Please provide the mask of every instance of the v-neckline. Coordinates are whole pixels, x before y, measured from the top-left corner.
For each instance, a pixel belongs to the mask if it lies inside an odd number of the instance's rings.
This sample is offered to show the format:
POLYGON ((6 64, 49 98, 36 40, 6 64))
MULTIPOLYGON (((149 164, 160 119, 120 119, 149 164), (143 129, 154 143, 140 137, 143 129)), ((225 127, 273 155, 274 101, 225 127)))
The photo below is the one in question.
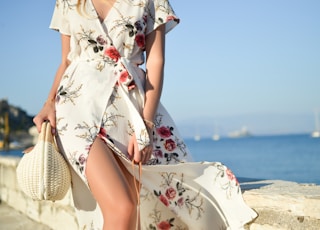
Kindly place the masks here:
POLYGON ((113 10, 115 5, 118 1, 119 0, 115 0, 111 5, 110 3, 110 8, 107 13, 105 17, 103 18, 101 18, 92 0, 90 0, 91 5, 97 17, 97 20, 101 23, 99 24, 103 24, 108 18, 110 14, 110 12, 111 14, 113 10))

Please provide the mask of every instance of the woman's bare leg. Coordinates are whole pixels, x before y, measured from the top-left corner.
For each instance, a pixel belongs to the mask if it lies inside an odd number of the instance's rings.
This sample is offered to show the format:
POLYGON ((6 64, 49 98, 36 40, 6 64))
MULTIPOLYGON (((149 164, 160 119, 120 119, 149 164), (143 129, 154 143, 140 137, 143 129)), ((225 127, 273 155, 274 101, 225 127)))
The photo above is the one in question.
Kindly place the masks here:
MULTIPOLYGON (((138 202, 138 196, 140 196, 140 191, 141 187, 140 182, 133 177, 133 176, 127 169, 123 164, 121 160, 117 157, 116 158, 116 159, 126 178, 130 186, 132 195, 134 199, 137 208, 138 202)), ((140 227, 140 213, 135 212, 135 222, 131 224, 135 224, 136 228, 131 228, 135 230, 140 230, 141 226, 140 227), (138 214, 139 216, 137 216, 138 214)))
POLYGON ((137 197, 134 190, 133 178, 130 174, 116 159, 113 153, 100 138, 96 138, 92 146, 87 160, 86 175, 91 190, 101 209, 104 220, 103 230, 134 230, 136 227, 136 214, 137 197))

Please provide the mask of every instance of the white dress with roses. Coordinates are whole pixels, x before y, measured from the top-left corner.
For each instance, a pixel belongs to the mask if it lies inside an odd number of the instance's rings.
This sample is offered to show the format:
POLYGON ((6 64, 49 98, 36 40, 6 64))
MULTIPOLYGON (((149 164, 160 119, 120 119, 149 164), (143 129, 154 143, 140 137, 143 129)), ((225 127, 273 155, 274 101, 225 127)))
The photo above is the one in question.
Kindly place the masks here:
POLYGON ((87 0, 85 5, 81 11, 77 10, 77 0, 57 0, 50 27, 71 38, 70 51, 68 57, 71 63, 65 72, 56 94, 57 129, 59 145, 72 167, 72 188, 75 207, 78 217, 79 229, 102 229, 102 218, 100 209, 89 191, 85 174, 86 160, 91 146, 95 138, 102 138, 114 151, 131 173, 139 179, 138 169, 134 170, 127 155, 127 146, 131 135, 135 132, 140 150, 148 145, 150 138, 154 139, 154 149, 152 158, 147 165, 143 165, 141 178, 142 188, 140 196, 141 229, 188 229, 201 230, 224 229, 242 229, 243 225, 255 218, 257 214, 244 203, 238 181, 227 167, 217 162, 192 162, 189 151, 180 136, 173 121, 162 105, 160 104, 154 120, 155 126, 152 138, 148 134, 141 114, 144 104, 144 91, 145 73, 140 66, 144 63, 145 36, 157 28, 160 24, 165 24, 167 33, 179 22, 167 0, 116 0, 104 21, 100 21, 91 0, 87 0))

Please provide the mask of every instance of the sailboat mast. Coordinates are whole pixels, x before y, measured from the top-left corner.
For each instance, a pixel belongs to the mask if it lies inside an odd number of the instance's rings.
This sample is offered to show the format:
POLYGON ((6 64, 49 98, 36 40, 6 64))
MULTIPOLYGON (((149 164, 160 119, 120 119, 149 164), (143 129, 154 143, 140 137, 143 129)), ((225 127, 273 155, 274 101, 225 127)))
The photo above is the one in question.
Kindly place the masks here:
POLYGON ((314 113, 315 115, 315 129, 311 134, 312 137, 315 138, 320 138, 320 129, 319 114, 319 109, 315 109, 314 113))
POLYGON ((315 127, 316 131, 320 131, 319 115, 319 111, 317 108, 315 111, 315 127))

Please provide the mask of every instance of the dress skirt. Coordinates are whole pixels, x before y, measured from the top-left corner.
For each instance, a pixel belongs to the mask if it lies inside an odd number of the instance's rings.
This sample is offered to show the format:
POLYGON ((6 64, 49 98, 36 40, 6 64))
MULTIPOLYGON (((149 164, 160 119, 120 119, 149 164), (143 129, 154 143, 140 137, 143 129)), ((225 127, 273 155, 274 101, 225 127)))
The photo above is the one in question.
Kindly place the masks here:
MULTIPOLYGON (((129 86, 121 82, 115 84, 111 96, 103 113, 102 120, 99 127, 95 127, 91 134, 80 134, 72 140, 74 145, 84 146, 84 151, 77 151, 72 155, 67 156, 72 166, 72 191, 79 222, 79 229, 102 229, 103 220, 100 209, 90 192, 85 175, 86 160, 90 147, 83 144, 84 138, 89 138, 91 143, 96 138, 101 138, 113 151, 116 157, 119 157, 129 172, 141 182, 140 202, 141 224, 142 229, 192 229, 196 230, 225 229, 242 229, 244 225, 254 219, 257 215, 251 208, 246 205, 243 199, 239 183, 230 169, 218 162, 192 162, 192 157, 169 114, 160 103, 154 120, 155 126, 153 132, 153 155, 147 164, 142 166, 141 175, 139 175, 139 165, 133 166, 127 154, 127 145, 134 129, 138 133, 137 138, 142 143, 148 142, 148 136, 146 128, 140 115, 143 101, 139 99, 141 94, 137 85, 130 82, 129 86)), ((91 130, 89 124, 96 122, 90 121, 84 121, 83 126, 75 124, 76 130, 91 130)), ((81 113, 81 109, 77 110, 75 106, 72 113, 77 114, 81 113)), ((63 109, 58 104, 58 110, 61 118, 63 109)), ((61 137, 65 142, 65 137, 61 137)))

